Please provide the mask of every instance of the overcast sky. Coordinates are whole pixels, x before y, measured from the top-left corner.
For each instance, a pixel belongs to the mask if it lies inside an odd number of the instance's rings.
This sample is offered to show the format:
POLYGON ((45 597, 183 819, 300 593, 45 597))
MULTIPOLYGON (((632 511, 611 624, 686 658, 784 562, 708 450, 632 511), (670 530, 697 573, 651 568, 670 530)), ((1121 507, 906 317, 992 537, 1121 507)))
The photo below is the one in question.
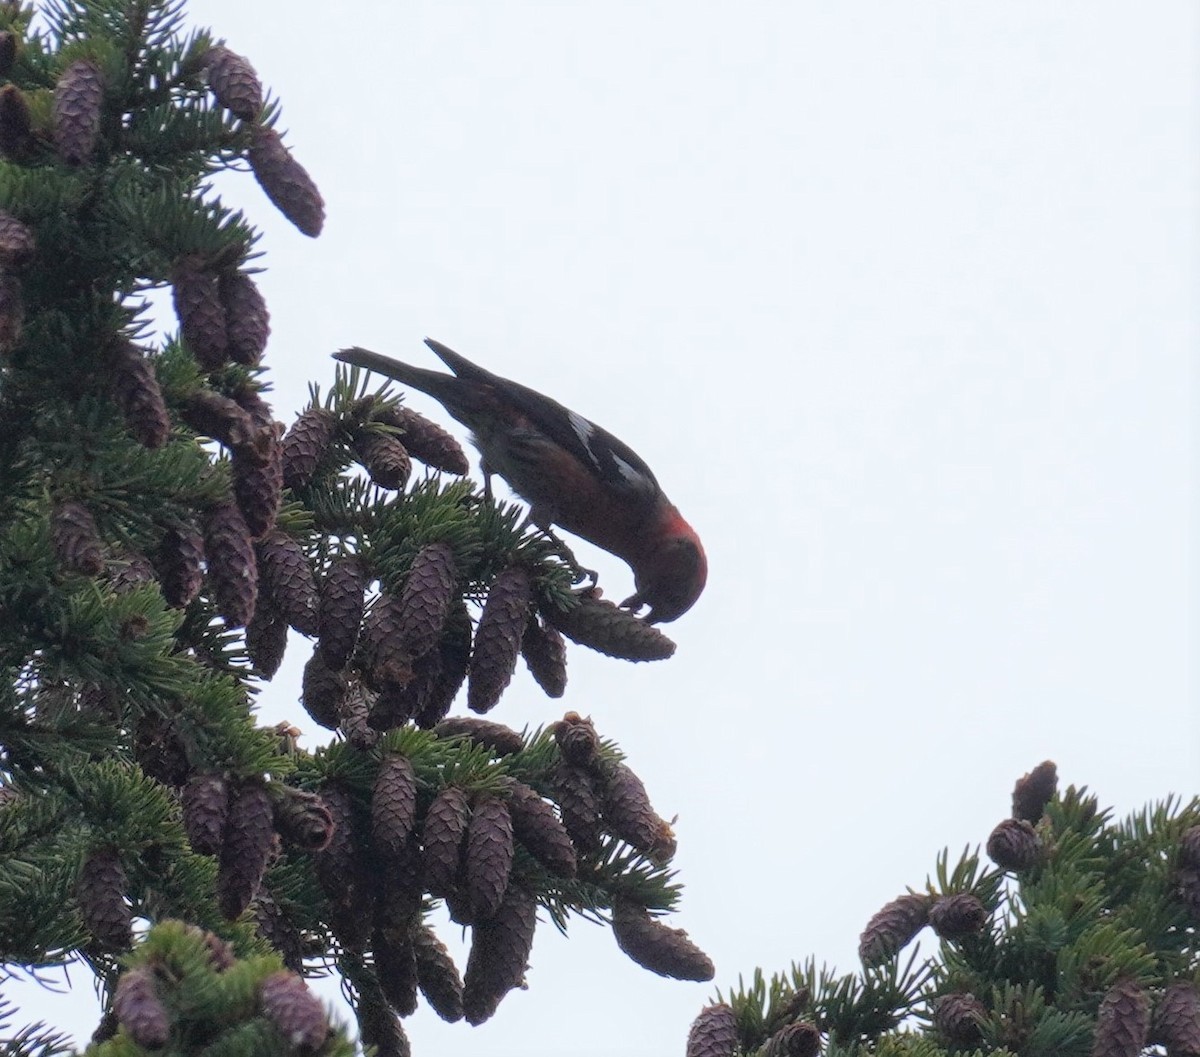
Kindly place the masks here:
MULTIPOLYGON (((522 672, 492 717, 520 728, 580 710, 622 745, 662 814, 678 817, 682 910, 673 918, 716 960, 718 986, 810 956, 850 970, 861 926, 882 903, 926 878, 940 849, 981 842, 1006 811, 1013 779, 1046 757, 1124 814, 1166 794, 1197 792, 1197 704, 1187 660, 1195 641, 1195 474, 1189 445, 1198 266, 1197 9, 1192 3, 798 2, 357 2, 192 0, 190 15, 247 56, 283 102, 281 129, 326 196, 327 231, 313 243, 277 215, 248 175, 220 188, 263 229, 277 414, 289 421, 304 404, 308 382, 332 379, 331 350, 357 343, 428 365, 427 334, 601 422, 639 452, 707 543, 710 587, 693 611, 667 629, 680 647, 670 662, 633 666, 573 648, 567 698, 551 703, 522 672)), ((408 1022, 417 1057, 651 1057, 682 1052, 688 1025, 714 987, 663 981, 629 963, 606 930, 579 921, 566 942, 542 924, 527 982, 483 1029, 444 1025, 425 1010, 408 1022)), ((264 702, 263 720, 308 723, 295 701, 307 645, 298 638, 264 702)), ((631 593, 627 568, 582 546, 612 598, 631 593)), ((84 1037, 94 1023, 87 985, 76 990, 84 1037)), ((415 394, 411 405, 447 421, 435 404, 415 394)))

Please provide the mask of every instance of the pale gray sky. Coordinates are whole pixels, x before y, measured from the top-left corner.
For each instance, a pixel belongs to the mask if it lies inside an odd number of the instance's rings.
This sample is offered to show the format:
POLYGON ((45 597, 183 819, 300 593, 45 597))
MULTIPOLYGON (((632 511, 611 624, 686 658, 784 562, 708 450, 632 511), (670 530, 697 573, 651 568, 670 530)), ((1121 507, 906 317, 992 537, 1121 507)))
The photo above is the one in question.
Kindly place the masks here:
MULTIPOLYGON (((283 103, 287 140, 321 186, 329 208, 325 235, 311 243, 275 214, 249 175, 221 186, 263 228, 278 413, 291 419, 310 382, 332 379, 331 350, 354 343, 427 364, 426 333, 600 421, 644 456, 708 546, 711 584, 695 610, 667 629, 680 646, 669 663, 632 666, 573 649, 567 698, 550 703, 522 673, 493 716, 520 728, 578 709, 623 746, 662 814, 679 816, 682 925, 715 959, 722 988, 761 965, 768 973, 811 955, 849 970, 863 923, 884 902, 927 876, 940 849, 980 842, 1007 810, 1012 780, 1047 756, 1124 813, 1155 797, 1198 790, 1196 700, 1188 680, 1189 614, 1196 592, 1189 503, 1190 362, 1197 346, 1198 220, 1197 10, 1191 3, 753 2, 469 3, 192 0, 190 17, 248 56, 283 103)), ((446 1026, 424 1011, 409 1022, 415 1053, 454 1057, 649 1057, 682 1052, 687 1026, 714 988, 663 981, 628 962, 605 930, 579 922, 567 942, 541 927, 525 993, 513 993, 486 1027, 446 1026)), ((264 719, 306 720, 295 702, 306 646, 299 639, 264 701, 264 719)), ((629 593, 628 570, 587 548, 611 597, 629 593)))

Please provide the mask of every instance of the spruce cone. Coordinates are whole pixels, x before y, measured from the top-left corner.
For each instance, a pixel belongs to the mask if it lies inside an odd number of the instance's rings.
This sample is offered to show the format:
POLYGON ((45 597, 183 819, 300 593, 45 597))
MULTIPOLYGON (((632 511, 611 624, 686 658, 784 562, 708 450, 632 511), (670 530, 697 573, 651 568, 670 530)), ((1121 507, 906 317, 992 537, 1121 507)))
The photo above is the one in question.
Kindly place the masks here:
POLYGON ((401 922, 406 930, 410 930, 412 921, 420 915, 424 893, 424 879, 422 871, 422 856, 419 836, 414 830, 394 853, 394 857, 386 860, 386 867, 381 884, 377 891, 377 906, 389 922, 401 922))
POLYGON ((859 952, 863 965, 868 968, 881 964, 897 954, 907 945, 928 922, 930 902, 926 895, 906 894, 887 904, 871 918, 860 937, 859 952))
POLYGON ((1057 770, 1054 762, 1047 759, 1017 781, 1012 794, 1012 818, 1022 819, 1036 825, 1044 813, 1046 806, 1057 792, 1057 770))
POLYGON ((33 233, 28 227, 7 211, 0 210, 0 268, 11 271, 21 269, 30 261, 35 251, 35 242, 33 233))
POLYGON ((457 787, 447 786, 437 794, 428 808, 422 829, 423 863, 427 891, 434 896, 445 897, 454 889, 460 861, 461 849, 467 828, 469 810, 466 794, 457 787))
POLYGON ((521 653, 528 669, 535 681, 550 698, 559 699, 565 692, 567 677, 565 644, 560 633, 550 625, 542 623, 535 615, 531 614, 521 641, 521 653))
POLYGON ((1150 1000, 1141 985, 1134 979, 1126 978, 1119 981, 1106 993, 1099 1007, 1091 1057, 1138 1057, 1146 1044, 1150 1021, 1150 1000))
POLYGON ((1200 1057, 1200 994, 1194 984, 1188 981, 1180 981, 1167 988, 1158 1002, 1153 1015, 1149 1039, 1153 1043, 1164 1045, 1170 1057, 1200 1057))
POLYGON ((261 887, 252 906, 257 932, 266 939, 280 956, 286 968, 298 973, 303 967, 305 949, 303 937, 293 923, 288 919, 265 887, 261 887))
POLYGON ((184 345, 203 369, 212 372, 223 366, 227 359, 228 341, 225 312, 219 297, 217 278, 193 258, 184 258, 178 262, 172 274, 173 301, 184 345))
POLYGON ((223 775, 216 773, 204 773, 191 776, 182 790, 181 799, 184 827, 193 851, 199 854, 216 855, 220 850, 229 814, 229 792, 228 785, 223 775))
POLYGON ((104 565, 98 529, 90 512, 83 504, 75 500, 65 500, 55 505, 51 518, 51 538, 57 560, 66 570, 88 576, 96 576, 103 572, 104 565))
POLYGON ((395 753, 388 753, 380 765, 372 793, 372 845, 376 854, 389 866, 405 858, 415 823, 417 802, 417 786, 415 773, 411 761, 405 756, 395 753))
POLYGON ((181 416, 186 424, 196 432, 215 439, 233 452, 236 458, 261 466, 267 461, 274 438, 273 430, 261 428, 246 411, 233 399, 210 389, 201 388, 192 392, 181 409, 181 416))
POLYGON ((411 460, 401 441, 395 435, 365 430, 355 438, 354 447, 360 461, 375 485, 390 490, 403 490, 411 473, 411 460))
POLYGON ((981 931, 986 925, 989 919, 988 910, 978 897, 970 893, 958 893, 937 898, 929 910, 929 923, 940 938, 953 940, 981 931))
POLYGON ((933 1024, 940 1034, 953 1045, 967 1049, 974 1049, 982 1040, 982 1026, 987 1016, 986 1007, 974 995, 967 993, 952 993, 936 998, 933 1008, 933 1024))
POLYGON ((288 624, 267 600, 259 599, 256 604, 255 611, 245 630, 245 642, 248 655, 257 673, 266 680, 272 678, 278 670, 287 646, 288 624))
POLYGON ((656 861, 665 862, 672 858, 676 849, 670 825, 655 812, 640 778, 624 763, 614 762, 602 768, 599 775, 601 792, 601 815, 612 833, 656 861))
POLYGON ((437 737, 464 737, 476 744, 489 749, 498 755, 508 755, 521 751, 525 746, 525 741, 521 734, 502 724, 471 717, 464 716, 440 720, 433 729, 437 737))
POLYGON ((218 504, 209 510, 204 524, 205 536, 204 548, 208 559, 208 569, 218 611, 229 626, 244 626, 253 616, 258 586, 258 573, 253 544, 245 521, 238 507, 230 500, 218 504))
POLYGON ((258 182, 273 204, 305 235, 315 238, 320 234, 324 221, 324 204, 318 189, 306 170, 294 159, 274 129, 264 126, 255 126, 252 130, 252 139, 248 154, 248 159, 258 182))
POLYGON ((508 805, 514 836, 550 873, 558 877, 569 878, 576 876, 577 868, 575 849, 565 828, 549 803, 542 799, 534 789, 518 781, 510 780, 508 784, 508 805))
POLYGON ((77 166, 89 162, 92 158, 100 128, 104 84, 100 69, 90 61, 81 59, 74 62, 62 73, 55 87, 53 110, 55 144, 61 159, 68 165, 77 166))
POLYGON ((21 90, 14 84, 9 83, 0 90, 0 152, 6 158, 17 162, 24 160, 33 147, 32 120, 27 99, 21 90))
POLYGON ((373 1047, 374 1057, 412 1057, 411 1047, 400 1020, 387 1004, 381 991, 364 989, 360 993, 356 1011, 363 1048, 373 1047))
POLYGON ((294 1048, 314 1052, 323 1046, 330 1031, 329 1021, 323 1005, 309 989, 302 978, 289 971, 282 970, 266 976, 260 987, 260 1002, 263 1013, 278 1029, 294 1048))
POLYGON ((410 455, 434 469, 462 476, 469 472, 469 463, 461 446, 451 435, 435 423, 416 412, 400 406, 377 409, 373 416, 374 420, 403 430, 403 444, 410 455))
POLYGON ((222 913, 229 921, 238 918, 250 903, 260 886, 274 843, 273 815, 270 796, 260 782, 249 781, 242 784, 231 797, 229 818, 220 852, 218 879, 218 901, 222 913))
POLYGON ((24 301, 20 283, 16 278, 5 274, 0 274, 0 357, 7 356, 20 340, 23 328, 24 316, 24 301))
POLYGON ((424 729, 430 729, 440 722, 448 713, 456 696, 467 676, 472 648, 472 628, 470 618, 464 603, 460 597, 453 603, 441 638, 437 646, 438 670, 437 678, 415 717, 417 724, 424 729))
POLYGON ((591 719, 582 717, 576 712, 568 712, 553 728, 554 737, 563 759, 569 763, 582 768, 591 769, 596 762, 599 745, 599 738, 594 725, 591 719))
POLYGON ((1193 868, 1200 868, 1200 825, 1188 828, 1181 836, 1179 847, 1179 861, 1182 866, 1193 868))
POLYGON ((468 1024, 477 1025, 490 1018, 507 992, 523 982, 536 925, 537 902, 532 892, 518 884, 511 884, 508 888, 495 915, 474 925, 470 950, 464 981, 463 1006, 468 1024))
POLYGON ((266 457, 261 461, 245 458, 236 452, 232 460, 232 484, 234 497, 243 514, 253 539, 260 539, 273 529, 282 500, 283 484, 283 456, 278 427, 274 426, 262 437, 266 457))
POLYGON ((629 901, 618 898, 613 905, 613 933, 620 949, 636 963, 656 974, 674 979, 701 982, 711 980, 716 972, 711 960, 689 939, 685 931, 672 928, 651 917, 647 909, 629 901))
POLYGON ((787 1025, 779 1030, 769 1039, 764 1052, 764 1057, 818 1057, 820 1050, 820 1031, 813 1023, 799 1021, 787 1025))
POLYGON ((357 641, 364 614, 367 573, 361 559, 355 555, 347 555, 334 559, 321 585, 318 615, 318 648, 327 667, 339 672, 347 663, 357 641))
POLYGON ((464 857, 466 893, 474 920, 489 918, 497 911, 509 882, 514 851, 512 823, 507 804, 495 796, 483 796, 475 802, 468 824, 464 857))
POLYGON ((113 397, 124 415, 127 427, 136 440, 145 447, 154 449, 162 446, 170 436, 171 423, 161 390, 153 367, 133 343, 126 338, 120 336, 114 343, 111 385, 113 397))
POLYGON ((184 608, 195 598, 202 584, 204 552, 202 536, 194 526, 180 522, 167 527, 159 552, 157 565, 162 593, 168 605, 177 608, 184 608))
POLYGON ((402 1016, 409 1016, 416 1011, 417 1004, 417 967, 414 949, 408 937, 397 930, 385 930, 377 927, 372 942, 375 968, 381 987, 391 1006, 402 1016))
POLYGON ((425 655, 436 645, 444 627, 454 598, 457 579, 456 565, 451 548, 445 542, 425 545, 416 555, 400 596, 395 634, 397 641, 396 649, 404 653, 409 660, 425 655))
POLYGON ((328 846, 335 828, 331 812, 319 794, 282 785, 273 805, 273 815, 275 827, 284 841, 305 852, 314 853, 322 851, 328 846))
POLYGON ((512 677, 528 620, 532 591, 532 582, 528 570, 518 566, 512 566, 498 574, 491 587, 476 631, 474 651, 471 661, 468 688, 468 706, 472 711, 485 713, 495 706, 512 677))
POLYGON ((738 1043, 737 1019, 732 1007, 724 1003, 717 1003, 704 1008, 691 1025, 687 1042, 686 1057, 734 1057, 738 1043))
MULTIPOLYGON (((394 729, 404 725, 412 716, 418 702, 418 691, 424 689, 424 685, 419 687, 415 666, 410 680, 403 688, 394 684, 384 686, 377 696, 370 709, 367 722, 372 729, 382 732, 394 729)), ((428 680, 421 680, 423 684, 428 680)))
POLYGON ((173 722, 159 713, 148 710, 139 716, 135 726, 134 758, 143 771, 163 784, 177 788, 182 787, 192 770, 186 750, 173 722))
POLYGON ((314 856, 314 864, 319 884, 330 904, 331 914, 330 924, 341 942, 351 950, 360 950, 365 940, 370 922, 368 914, 364 912, 368 903, 370 888, 365 875, 364 862, 355 831, 352 801, 347 791, 339 785, 326 785, 321 790, 321 796, 330 812, 334 825, 330 841, 326 848, 314 856))
POLYGON ((1027 870, 1039 861, 1042 849, 1041 839, 1028 821, 1021 819, 1006 819, 997 825, 989 837, 986 845, 987 855, 1002 869, 1015 872, 1027 870))
POLYGON ((237 117, 247 121, 255 121, 262 111, 263 103, 262 87, 255 71, 248 60, 222 45, 211 47, 202 61, 206 69, 209 86, 218 103, 237 117))
POLYGON ((415 929, 412 937, 419 987, 426 1000, 440 1018, 448 1022, 455 1022, 463 1018, 462 982, 457 969, 449 952, 429 927, 422 924, 415 929))
POLYGON ((138 966, 120 975, 113 999, 113 1010, 120 1024, 126 1031, 134 1044, 145 1049, 158 1049, 165 1046, 169 1038, 170 1028, 168 1013, 157 993, 153 968, 147 966, 138 966))
POLYGON ((591 775, 583 769, 561 761, 555 770, 553 777, 555 796, 560 808, 563 823, 576 846, 585 853, 599 849, 601 835, 600 820, 601 798, 591 775))
POLYGON ((563 611, 551 606, 544 607, 543 613, 547 621, 570 640, 612 657, 633 661, 649 661, 669 658, 675 651, 676 645, 658 629, 605 599, 581 595, 579 604, 569 611, 563 611))
POLYGON ((358 644, 363 681, 373 690, 381 690, 390 686, 402 688, 412 679, 411 654, 405 649, 401 636, 403 615, 401 604, 394 596, 385 592, 377 597, 366 612, 358 644))
POLYGON ((250 276, 240 271, 230 271, 221 273, 218 282, 218 297, 224 307, 229 356, 234 362, 254 367, 260 362, 270 335, 270 316, 264 299, 256 284, 250 276))
POLYGON ((262 585, 274 606, 293 628, 305 635, 316 636, 318 629, 317 607, 318 597, 316 582, 306 556, 298 541, 280 530, 274 530, 258 543, 257 554, 262 585))
POLYGON ((128 881, 116 850, 110 847, 100 847, 92 850, 85 859, 76 886, 76 896, 84 926, 99 944, 109 949, 124 951, 130 947, 132 940, 131 925, 133 912, 125 900, 128 881))
POLYGON ((339 422, 330 411, 320 407, 313 407, 301 413, 283 439, 283 479, 286 487, 294 489, 308 485, 321 460, 332 441, 339 422))
POLYGON ((319 651, 314 651, 303 671, 301 703, 305 710, 316 723, 328 729, 337 729, 342 719, 342 705, 347 696, 348 682, 344 673, 332 671, 326 666, 319 651))

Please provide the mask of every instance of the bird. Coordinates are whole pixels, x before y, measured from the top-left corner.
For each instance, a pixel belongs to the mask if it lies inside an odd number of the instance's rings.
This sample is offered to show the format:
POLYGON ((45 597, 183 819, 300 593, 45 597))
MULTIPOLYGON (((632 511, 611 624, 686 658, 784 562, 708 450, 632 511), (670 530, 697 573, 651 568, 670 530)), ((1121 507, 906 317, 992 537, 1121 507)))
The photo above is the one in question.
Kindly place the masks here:
POLYGON ((647 606, 646 623, 665 623, 679 618, 695 604, 707 582, 707 556, 697 533, 668 498, 646 462, 621 440, 580 414, 529 387, 490 372, 435 339, 426 338, 426 344, 453 373, 449 374, 411 365, 358 346, 333 353, 336 360, 378 373, 435 398, 449 414, 469 429, 480 456, 486 496, 490 496, 490 475, 497 474, 529 505, 529 522, 550 535, 554 524, 625 561, 633 572, 635 593, 620 605, 636 614, 647 606))

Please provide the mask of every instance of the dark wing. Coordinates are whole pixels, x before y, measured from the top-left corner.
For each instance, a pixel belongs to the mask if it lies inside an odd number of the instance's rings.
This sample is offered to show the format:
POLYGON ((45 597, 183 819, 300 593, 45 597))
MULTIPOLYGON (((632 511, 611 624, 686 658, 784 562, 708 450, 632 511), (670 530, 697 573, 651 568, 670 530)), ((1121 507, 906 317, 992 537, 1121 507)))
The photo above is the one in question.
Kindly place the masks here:
POLYGON ((459 377, 493 386, 504 395, 506 401, 526 418, 532 426, 580 460, 601 480, 611 486, 647 494, 658 494, 661 490, 653 473, 643 459, 623 442, 606 430, 554 400, 530 388, 487 371, 437 341, 427 338, 426 343, 459 377))

